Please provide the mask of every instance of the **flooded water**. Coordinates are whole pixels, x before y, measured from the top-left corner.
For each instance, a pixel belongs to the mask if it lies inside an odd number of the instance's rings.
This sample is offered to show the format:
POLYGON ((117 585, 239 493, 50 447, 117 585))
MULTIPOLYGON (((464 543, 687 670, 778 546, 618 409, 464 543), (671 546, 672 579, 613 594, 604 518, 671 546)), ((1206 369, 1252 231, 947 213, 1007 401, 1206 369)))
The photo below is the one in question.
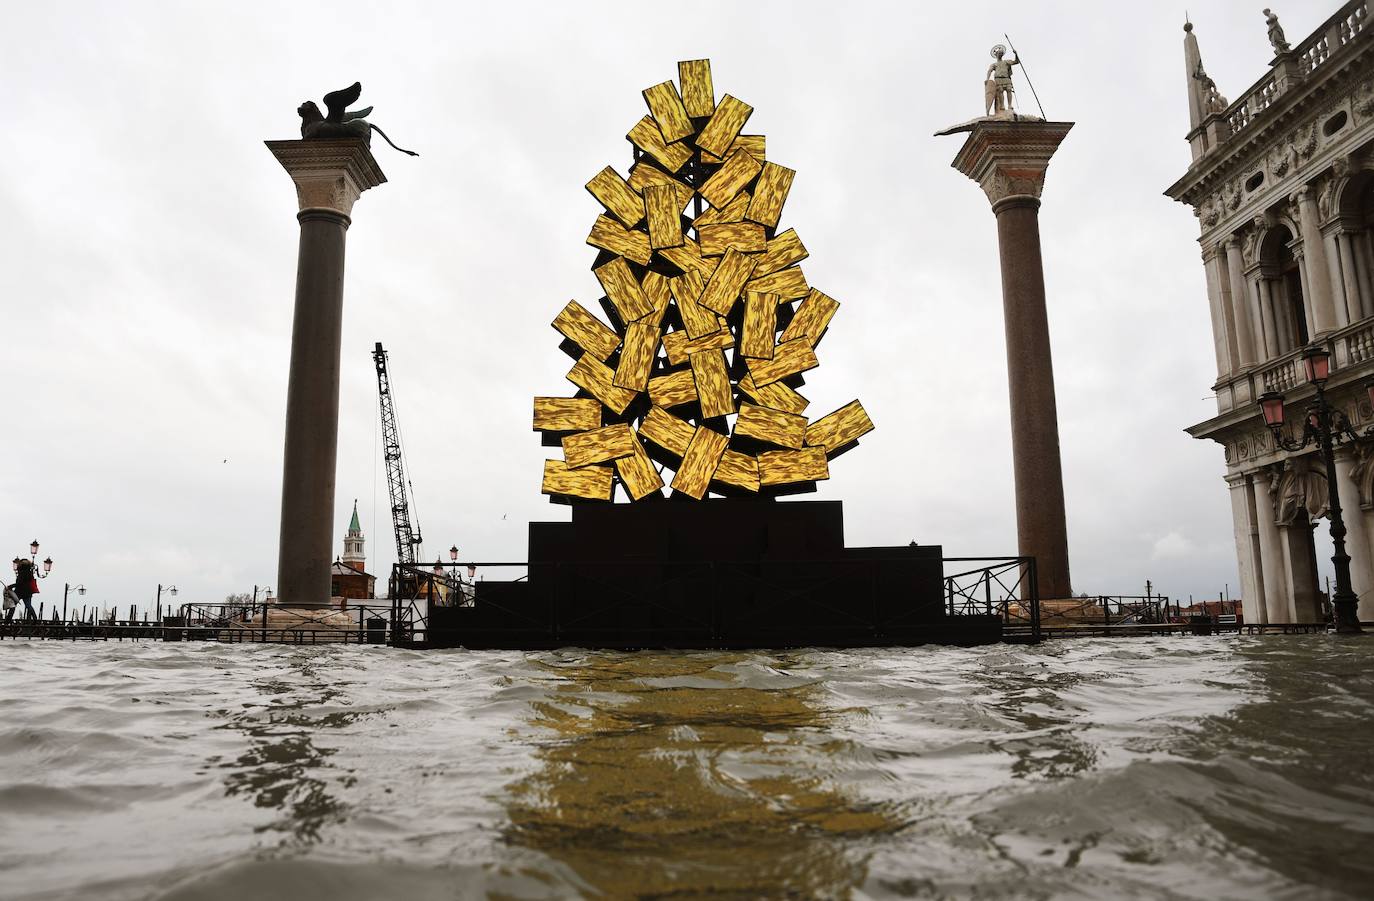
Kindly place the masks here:
POLYGON ((1370 898, 1374 887, 1374 637, 1088 639, 1026 648, 671 653, 402 651, 378 647, 312 648, 159 644, 0 643, 0 897, 133 899, 618 898, 1370 898))

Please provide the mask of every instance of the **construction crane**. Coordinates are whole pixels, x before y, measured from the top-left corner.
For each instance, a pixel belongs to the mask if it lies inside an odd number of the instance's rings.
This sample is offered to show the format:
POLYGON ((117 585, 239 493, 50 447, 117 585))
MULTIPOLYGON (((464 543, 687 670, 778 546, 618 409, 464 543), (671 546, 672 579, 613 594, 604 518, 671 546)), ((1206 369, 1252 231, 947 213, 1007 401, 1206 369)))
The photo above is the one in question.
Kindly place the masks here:
POLYGON ((403 470, 402 452, 394 402, 387 367, 387 355, 381 343, 377 341, 373 354, 378 379, 383 447, 397 552, 397 563, 414 565, 419 561, 422 539, 418 521, 412 526, 406 481, 403 470))

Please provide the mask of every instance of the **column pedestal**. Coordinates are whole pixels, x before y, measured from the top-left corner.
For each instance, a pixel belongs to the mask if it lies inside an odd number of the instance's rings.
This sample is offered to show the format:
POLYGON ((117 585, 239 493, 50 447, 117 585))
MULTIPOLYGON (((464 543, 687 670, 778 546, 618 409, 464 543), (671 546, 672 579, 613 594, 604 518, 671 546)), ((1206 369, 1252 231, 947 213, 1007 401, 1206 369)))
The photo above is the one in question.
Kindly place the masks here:
POLYGON ((981 185, 997 218, 1009 381, 1019 554, 1036 558, 1041 599, 1071 597, 1062 473, 1038 220, 1038 209, 1048 162, 1074 123, 1005 116, 980 119, 950 131, 966 130, 970 133, 952 166, 981 185))
POLYGON ((364 141, 266 141, 267 146, 290 175, 298 191, 300 235, 286 414, 277 604, 292 607, 328 607, 330 602, 340 371, 341 334, 346 233, 353 204, 361 193, 386 181, 364 141))

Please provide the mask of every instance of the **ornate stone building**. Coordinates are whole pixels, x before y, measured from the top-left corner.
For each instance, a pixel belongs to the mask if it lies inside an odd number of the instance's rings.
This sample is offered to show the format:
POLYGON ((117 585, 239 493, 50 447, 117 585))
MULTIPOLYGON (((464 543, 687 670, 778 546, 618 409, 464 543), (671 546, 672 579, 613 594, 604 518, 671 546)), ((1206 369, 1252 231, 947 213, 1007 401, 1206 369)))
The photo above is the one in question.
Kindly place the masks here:
MULTIPOLYGON (((1266 391, 1283 392, 1300 435, 1302 411, 1315 390, 1305 382, 1299 354, 1309 342, 1322 342, 1333 354, 1328 396, 1361 431, 1374 419, 1364 386, 1374 375, 1374 29, 1367 0, 1346 3, 1305 40, 1289 45, 1275 16, 1268 23, 1274 57, 1257 82, 1228 103, 1207 74, 1191 24, 1184 27, 1192 164, 1166 194, 1193 207, 1201 226, 1200 242, 1215 344, 1217 415, 1188 429, 1193 436, 1223 445, 1247 622, 1306 622, 1322 616, 1312 531, 1328 509, 1326 473, 1315 447, 1293 454, 1277 449, 1260 416, 1256 398, 1266 391)), ((1360 596, 1361 620, 1374 619, 1374 445, 1363 442, 1338 452, 1336 462, 1355 592, 1360 596)))

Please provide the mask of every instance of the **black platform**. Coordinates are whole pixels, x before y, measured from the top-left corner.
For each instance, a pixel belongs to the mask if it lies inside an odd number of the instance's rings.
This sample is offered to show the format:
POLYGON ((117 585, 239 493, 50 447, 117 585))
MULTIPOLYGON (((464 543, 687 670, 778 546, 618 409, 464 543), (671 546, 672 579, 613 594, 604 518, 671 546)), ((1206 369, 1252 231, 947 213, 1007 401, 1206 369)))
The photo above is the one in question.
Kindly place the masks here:
POLYGON ((433 647, 537 649, 571 646, 626 649, 648 648, 847 647, 993 643, 1002 637, 999 617, 946 614, 940 546, 845 548, 841 502, 716 498, 702 502, 576 505, 570 523, 530 523, 528 580, 477 583, 474 607, 431 607, 426 642, 433 647))

